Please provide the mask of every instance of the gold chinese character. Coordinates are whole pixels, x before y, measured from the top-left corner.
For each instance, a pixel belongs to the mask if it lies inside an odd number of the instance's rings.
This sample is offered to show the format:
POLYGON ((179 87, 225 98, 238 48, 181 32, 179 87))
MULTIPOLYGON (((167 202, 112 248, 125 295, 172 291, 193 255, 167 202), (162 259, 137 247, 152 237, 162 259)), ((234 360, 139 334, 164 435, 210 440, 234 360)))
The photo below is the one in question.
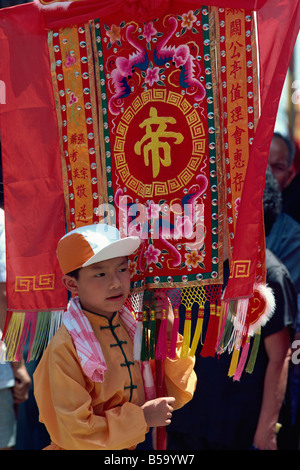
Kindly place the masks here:
POLYGON ((135 143, 134 150, 137 155, 141 155, 142 146, 146 141, 150 141, 143 148, 144 161, 146 166, 149 166, 150 152, 152 156, 152 166, 153 178, 158 176, 160 169, 160 163, 165 167, 169 167, 171 164, 171 157, 170 146, 168 142, 159 140, 162 138, 166 139, 171 138, 175 139, 175 144, 180 144, 184 138, 182 134, 180 133, 166 131, 167 125, 168 123, 172 124, 176 124, 176 119, 172 117, 158 117, 156 108, 152 107, 151 106, 149 114, 150 117, 144 120, 139 126, 141 128, 146 128, 146 132, 143 138, 139 141, 135 143), (163 156, 160 156, 160 148, 163 152, 163 156), (154 126, 154 131, 152 126, 154 126))

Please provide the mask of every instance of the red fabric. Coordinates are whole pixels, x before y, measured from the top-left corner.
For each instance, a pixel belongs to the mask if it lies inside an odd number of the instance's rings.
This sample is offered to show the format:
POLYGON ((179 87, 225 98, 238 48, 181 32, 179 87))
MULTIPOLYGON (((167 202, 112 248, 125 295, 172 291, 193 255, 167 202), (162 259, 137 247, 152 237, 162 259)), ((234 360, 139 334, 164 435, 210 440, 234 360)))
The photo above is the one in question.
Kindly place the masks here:
POLYGON ((252 295, 255 276, 257 257, 257 248, 259 244, 260 210, 265 183, 265 176, 268 159, 268 155, 273 133, 281 92, 300 25, 300 0, 285 0, 275 3, 269 0, 258 11, 258 36, 260 67, 261 97, 261 114, 257 128, 248 166, 238 218, 233 255, 233 261, 251 259, 249 278, 244 278, 242 283, 237 283, 234 277, 230 278, 225 294, 225 299, 228 300, 239 297, 248 297, 252 295))
MULTIPOLYGON (((39 0, 35 0, 36 4, 41 8, 47 28, 52 29, 70 25, 70 18, 72 18, 75 24, 88 21, 91 17, 96 18, 100 18, 115 12, 123 11, 125 18, 134 18, 138 20, 146 21, 153 18, 153 11, 155 11, 155 16, 158 17, 166 13, 173 2, 172 0, 105 0, 101 2, 98 0, 80 1, 70 2, 66 9, 66 1, 62 4, 49 1, 53 8, 46 5, 41 5, 39 0)), ((245 9, 246 10, 255 10, 263 5, 268 0, 208 0, 202 4, 221 7, 245 9)), ((195 4, 195 8, 199 8, 199 1, 193 0, 188 3, 195 4)))
MULTIPOLYGON (((258 34, 260 61, 260 75, 262 112, 257 129, 247 172, 240 209, 233 254, 233 261, 246 260, 252 259, 248 278, 244 278, 242 283, 231 277, 225 296, 228 299, 252 295, 255 278, 257 259, 257 250, 260 240, 261 216, 261 204, 269 149, 273 132, 281 92, 294 44, 299 28, 299 0, 285 0, 275 3, 271 0, 246 1, 230 0, 208 0, 206 4, 220 7, 241 8, 252 10, 257 10, 258 20, 258 34), (256 190, 252 191, 255 180, 256 190), (244 242, 247 235, 247 243, 244 242)), ((110 2, 102 2, 100 9, 95 0, 70 3, 67 10, 63 10, 63 5, 56 4, 56 9, 42 8, 45 15, 45 22, 48 28, 61 26, 70 21, 68 17, 73 16, 75 22, 87 20, 92 10, 94 17, 107 15, 114 11, 121 9, 129 15, 139 16, 145 21, 153 16, 153 9, 161 14, 167 10, 171 2, 160 0, 153 1, 147 0, 142 1, 133 0, 110 2)), ((200 3, 192 1, 197 7, 200 3)))
POLYGON ((0 105, 0 119, 6 223, 8 308, 19 310, 51 309, 65 306, 67 302, 67 293, 61 282, 61 274, 56 257, 56 247, 58 239, 64 234, 64 206, 58 133, 49 66, 47 39, 41 23, 40 13, 32 3, 4 10, 0 14, 0 47, 2 60, 0 62, 0 76, 6 85, 6 105, 0 105))
MULTIPOLYGON (((12 294, 9 300, 8 308, 33 309, 55 308, 66 304, 66 294, 59 280, 59 269, 56 261, 55 252, 57 240, 64 232, 64 214, 59 143, 49 68, 49 61, 45 28, 61 27, 70 22, 87 21, 93 12, 93 17, 105 15, 121 7, 128 12, 137 11, 146 17, 153 16, 153 2, 141 3, 134 0, 102 2, 100 8, 97 0, 70 3, 67 10, 63 4, 55 4, 55 9, 29 4, 3 10, 0 14, 0 47, 2 55, 5 59, 0 62, 0 79, 6 83, 6 105, 0 105, 0 114, 5 190, 7 245, 9 254, 7 262, 8 278, 8 288, 12 294), (55 275, 55 296, 51 295, 53 289, 41 291, 44 296, 39 296, 39 289, 43 287, 35 276, 36 283, 33 288, 32 276, 55 275), (17 276, 29 276, 25 283, 29 290, 35 288, 37 296, 30 296, 27 291, 16 296, 15 286, 17 276)), ((296 37, 299 29, 300 15, 299 0, 285 0, 275 3, 271 0, 263 1, 219 1, 205 2, 209 5, 257 9, 258 19, 262 113, 255 136, 240 208, 233 256, 234 260, 252 259, 249 278, 237 287, 234 278, 230 279, 226 293, 227 299, 251 295, 254 283, 261 212, 256 210, 261 204, 269 148, 272 136, 281 91, 296 37), (254 192, 253 180, 257 184, 254 192)), ((164 11, 168 3, 157 0, 155 4, 159 11, 164 11)))

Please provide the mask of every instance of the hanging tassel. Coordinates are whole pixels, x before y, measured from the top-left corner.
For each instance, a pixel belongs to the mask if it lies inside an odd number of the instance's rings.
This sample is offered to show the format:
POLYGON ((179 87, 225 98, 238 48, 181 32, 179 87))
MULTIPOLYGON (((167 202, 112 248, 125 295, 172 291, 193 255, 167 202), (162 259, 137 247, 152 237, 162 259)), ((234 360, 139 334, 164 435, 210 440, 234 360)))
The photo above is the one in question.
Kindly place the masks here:
POLYGON ((136 361, 140 361, 141 357, 142 344, 143 338, 143 313, 139 311, 136 315, 137 319, 137 325, 135 334, 134 339, 134 349, 133 354, 135 362, 136 361))
POLYGON ((63 311, 61 310, 43 311, 8 312, 3 334, 3 339, 5 343, 6 349, 5 355, 7 360, 11 362, 15 361, 19 362, 22 358, 24 348, 28 338, 29 338, 27 362, 37 359, 41 356, 48 344, 62 323, 63 311))
POLYGON ((163 308, 162 313, 162 319, 160 323, 159 331, 156 348, 155 358, 158 360, 162 360, 166 359, 167 355, 167 310, 163 308))
POLYGON ((238 301, 230 301, 228 304, 228 312, 224 329, 223 334, 222 341, 221 339, 222 349, 224 353, 228 347, 233 330, 234 326, 234 319, 236 314, 237 302, 238 301))
MULTIPOLYGON (((165 376, 164 365, 164 361, 160 360, 156 360, 155 370, 156 378, 156 398, 158 398, 166 396, 165 376)), ((166 440, 167 438, 166 427, 156 427, 157 440, 156 445, 156 450, 166 450, 166 440)))
POLYGON ((15 361, 15 359, 18 349, 20 340, 22 333, 26 312, 13 312, 10 318, 9 325, 8 323, 4 329, 5 331, 5 336, 3 333, 3 337, 5 344, 6 348, 5 355, 5 360, 11 362, 15 361))
POLYGON ((56 311, 52 311, 51 314, 51 319, 49 333, 48 340, 48 344, 62 324, 62 322, 64 311, 62 310, 58 310, 56 311))
POLYGON ((143 322, 142 339, 141 358, 142 361, 145 361, 149 359, 148 346, 148 317, 147 310, 144 310, 143 313, 143 322))
POLYGON ((200 354, 203 357, 214 357, 215 353, 218 336, 219 325, 220 311, 220 306, 216 306, 215 304, 210 304, 210 315, 207 330, 205 337, 204 344, 200 354))
POLYGON ((31 349, 29 353, 30 360, 36 360, 39 358, 46 347, 48 342, 49 333, 51 321, 51 311, 45 311, 43 312, 38 312, 36 326, 35 330, 34 337, 31 349))
POLYGON ((156 323, 155 310, 151 309, 150 314, 150 336, 149 355, 149 359, 153 359, 155 358, 156 338, 156 323))
POLYGON ((142 374, 144 386, 145 395, 146 401, 152 400, 152 399, 156 398, 156 390, 153 377, 151 366, 149 362, 150 361, 144 361, 140 363, 142 374))
POLYGON ((254 336, 254 339, 251 352, 245 372, 252 373, 254 368, 259 347, 261 334, 261 327, 265 325, 269 321, 273 314, 276 306, 275 299, 272 289, 268 286, 260 284, 256 284, 254 287, 254 296, 249 302, 248 322, 247 341, 249 345, 248 348, 250 348, 250 338, 254 336))
POLYGON ((7 349, 5 344, 4 341, 7 334, 8 327, 10 323, 13 313, 12 311, 8 311, 6 317, 6 319, 2 334, 0 342, 0 362, 8 360, 7 357, 7 349))
POLYGON ((191 310, 190 308, 186 308, 185 321, 184 325, 183 340, 181 354, 180 358, 186 358, 188 355, 190 347, 191 333, 191 310))
POLYGON ((179 327, 179 320, 180 322, 179 314, 179 310, 178 308, 174 308, 174 321, 172 330, 172 334, 169 352, 168 356, 172 359, 175 359, 176 355, 176 348, 178 335, 179 327))
POLYGON ((221 348, 221 341, 225 330, 225 326, 228 319, 229 303, 230 302, 222 302, 221 305, 221 315, 220 319, 221 325, 216 345, 216 350, 222 349, 221 348))
POLYGON ((18 348, 16 352, 15 359, 15 361, 19 362, 22 360, 23 352, 24 347, 26 342, 30 327, 31 321, 31 316, 32 318, 31 312, 26 312, 19 341, 18 348))
POLYGON ((35 337, 36 328, 37 324, 38 315, 36 314, 37 315, 32 315, 31 322, 30 331, 29 344, 28 349, 28 353, 27 360, 28 362, 32 360, 31 356, 31 352, 32 350, 35 337))
POLYGON ((204 314, 204 306, 199 306, 198 315, 196 326, 192 343, 191 348, 189 354, 189 356, 194 356, 196 352, 197 347, 199 343, 200 338, 202 331, 203 322, 204 314))
POLYGON ((2 333, 1 341, 4 341, 4 339, 6 335, 7 331, 11 321, 11 316, 12 318, 13 312, 11 311, 7 311, 7 313, 4 327, 2 333))
POLYGON ((230 353, 233 351, 234 345, 238 350, 242 342, 245 326, 246 319, 249 303, 249 298, 244 299, 237 299, 237 305, 236 312, 234 317, 232 334, 227 345, 228 351, 230 353))
POLYGON ((234 381, 239 381, 243 372, 247 358, 249 350, 250 344, 250 338, 251 337, 247 336, 247 339, 242 349, 242 352, 237 368, 233 378, 234 381))
POLYGON ((246 372, 251 374, 253 371, 256 360, 260 342, 261 335, 261 331, 259 328, 259 331, 257 331, 254 337, 254 339, 250 355, 246 368, 246 372))
POLYGON ((238 360, 240 351, 238 349, 234 348, 232 355, 229 369, 228 374, 229 377, 233 377, 237 368, 238 360))

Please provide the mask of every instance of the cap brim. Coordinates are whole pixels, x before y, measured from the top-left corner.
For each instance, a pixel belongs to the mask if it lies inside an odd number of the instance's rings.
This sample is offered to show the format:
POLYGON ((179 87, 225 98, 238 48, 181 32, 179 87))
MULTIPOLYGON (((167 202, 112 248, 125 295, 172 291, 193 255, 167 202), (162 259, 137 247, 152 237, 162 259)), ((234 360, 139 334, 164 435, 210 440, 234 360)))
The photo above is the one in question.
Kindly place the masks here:
POLYGON ((139 237, 131 236, 133 237, 129 237, 122 239, 118 240, 112 243, 105 247, 93 256, 87 261, 81 267, 86 267, 93 264, 110 259, 125 256, 129 256, 137 250, 139 246, 141 241, 139 237))

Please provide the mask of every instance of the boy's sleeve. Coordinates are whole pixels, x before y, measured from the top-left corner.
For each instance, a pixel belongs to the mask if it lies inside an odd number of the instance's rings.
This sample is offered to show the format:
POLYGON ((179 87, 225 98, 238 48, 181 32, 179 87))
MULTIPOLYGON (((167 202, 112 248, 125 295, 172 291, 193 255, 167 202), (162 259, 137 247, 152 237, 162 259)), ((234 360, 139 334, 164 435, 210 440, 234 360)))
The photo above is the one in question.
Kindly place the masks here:
POLYGON ((180 408, 190 401, 193 397, 197 382, 197 377, 194 370, 195 360, 195 356, 189 356, 185 358, 180 358, 183 337, 179 335, 179 339, 177 343, 176 354, 176 359, 171 359, 167 358, 165 361, 165 382, 168 396, 173 396, 176 400, 173 406, 176 409, 180 408))
POLYGON ((55 348, 48 346, 34 374, 35 395, 40 415, 40 419, 45 425, 53 442, 61 448, 68 450, 116 450, 127 449, 143 441, 148 430, 142 409, 133 403, 125 403, 121 406, 117 406, 103 412, 101 416, 95 415, 93 411, 91 393, 93 393, 92 384, 83 373, 75 350, 71 340, 66 343, 56 344, 55 348))

